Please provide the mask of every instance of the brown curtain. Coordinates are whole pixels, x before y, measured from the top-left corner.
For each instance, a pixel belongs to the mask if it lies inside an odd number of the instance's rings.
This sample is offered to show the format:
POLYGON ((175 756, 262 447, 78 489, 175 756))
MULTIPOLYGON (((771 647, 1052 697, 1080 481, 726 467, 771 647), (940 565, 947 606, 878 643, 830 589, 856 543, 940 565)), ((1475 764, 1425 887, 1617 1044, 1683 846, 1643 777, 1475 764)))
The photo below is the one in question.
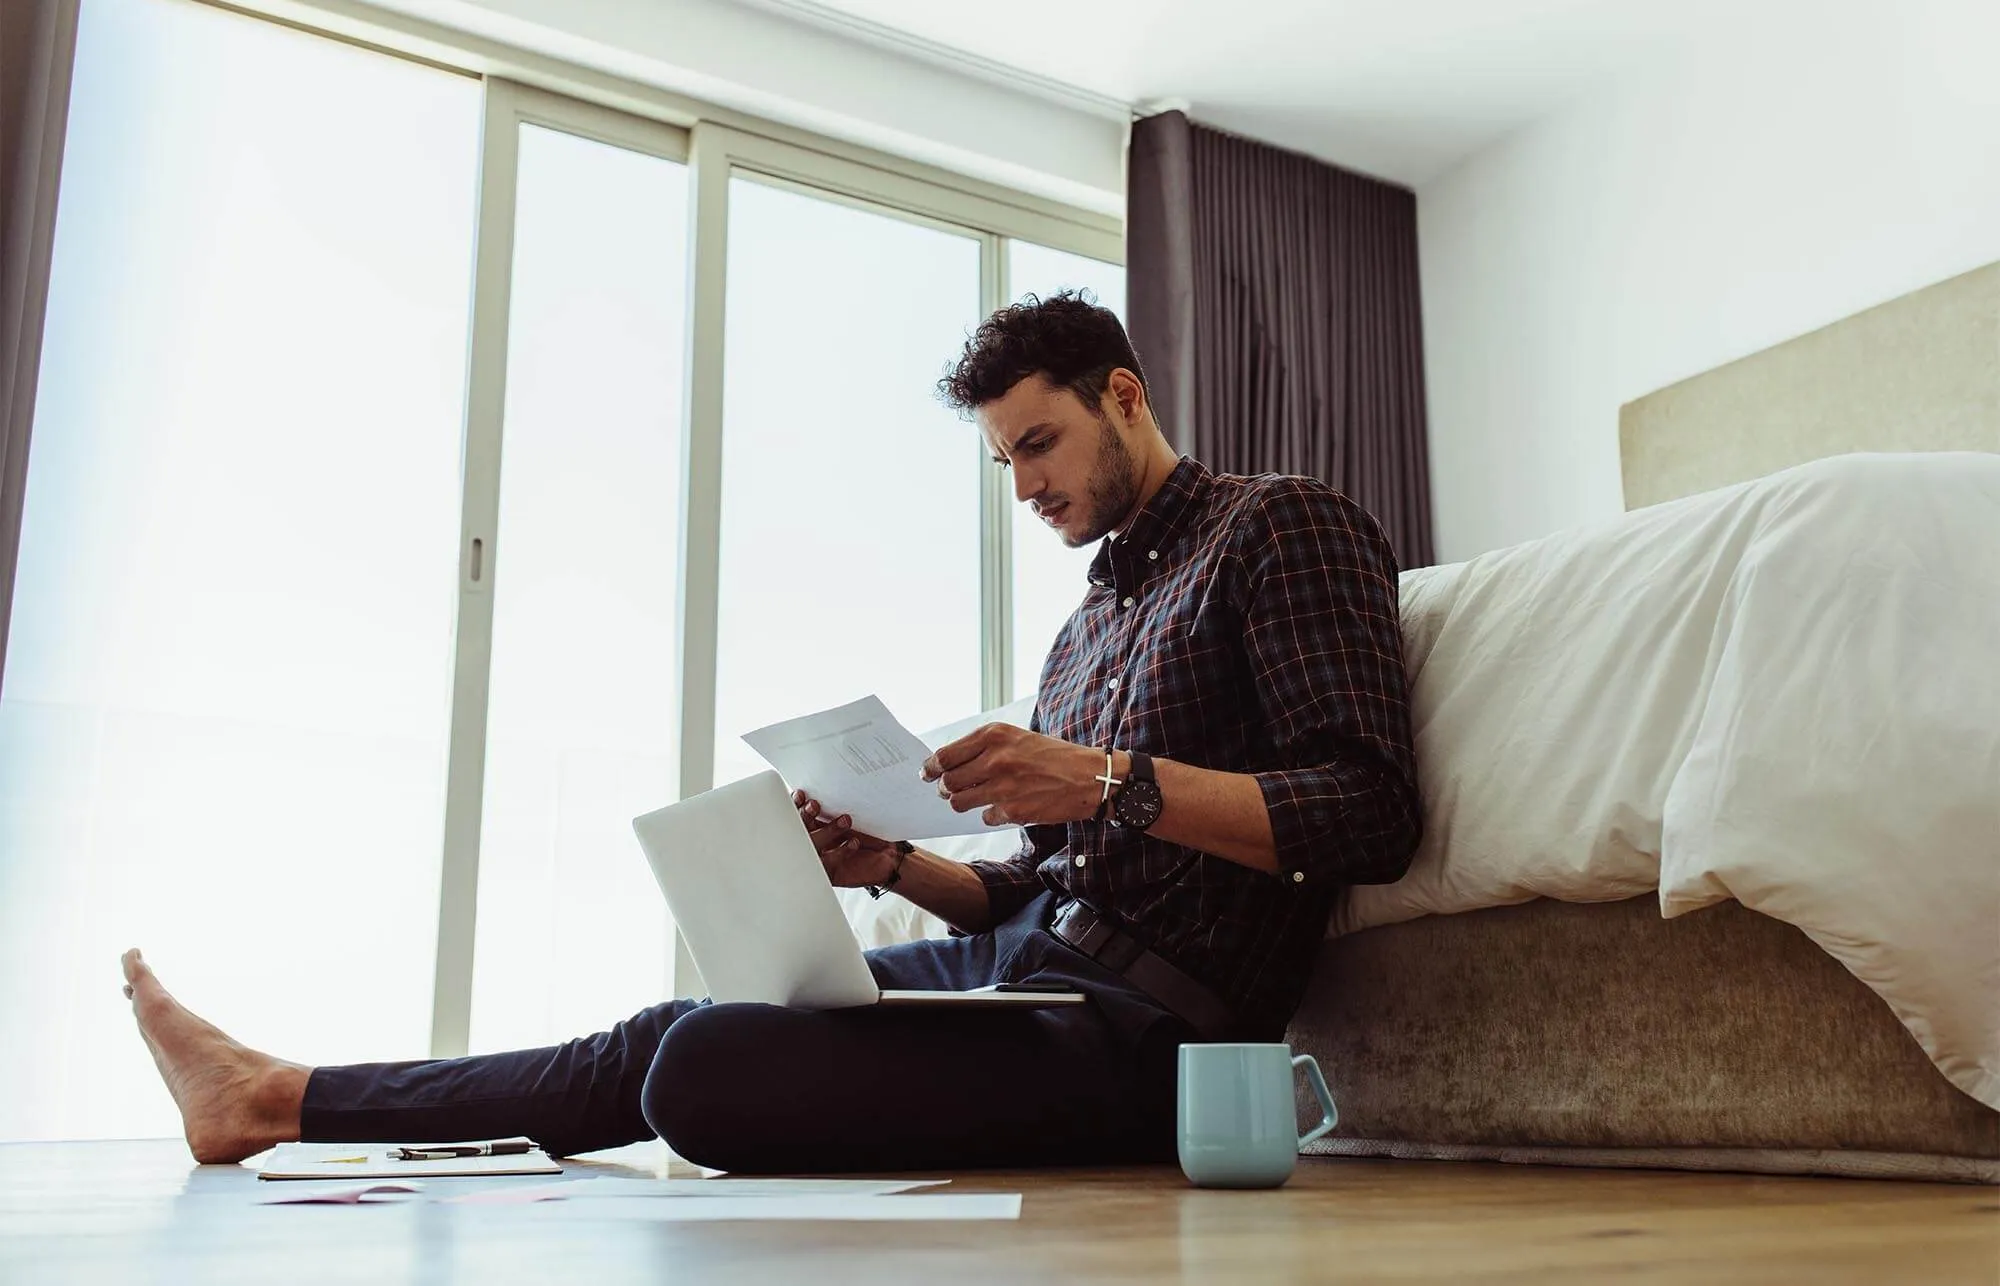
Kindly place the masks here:
POLYGON ((66 123, 78 11, 77 0, 0 0, 0 665, 4 665, 13 594, 33 410, 54 229, 57 184, 66 123))
POLYGON ((1344 492, 1378 518, 1406 569, 1433 561, 1426 437, 1415 196, 1409 190, 1192 123, 1178 111, 1142 119, 1133 128, 1128 174, 1128 306, 1130 334, 1147 372, 1160 425, 1178 449, 1220 472, 1280 472, 1315 476, 1344 492))

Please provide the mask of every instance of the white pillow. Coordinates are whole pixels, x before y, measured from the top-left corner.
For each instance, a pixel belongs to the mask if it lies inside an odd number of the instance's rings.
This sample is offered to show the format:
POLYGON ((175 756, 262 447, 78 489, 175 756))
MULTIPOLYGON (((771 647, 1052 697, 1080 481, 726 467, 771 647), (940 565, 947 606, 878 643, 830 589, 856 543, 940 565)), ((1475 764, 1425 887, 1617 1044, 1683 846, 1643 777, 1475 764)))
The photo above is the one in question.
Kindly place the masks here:
MULTIPOLYGON (((900 896, 871 897, 865 888, 834 890, 863 949, 948 935, 945 922, 900 896)), ((925 841, 925 850, 956 861, 997 860, 1012 856, 1021 847, 1022 835, 1020 828, 1010 827, 999 831, 925 841)), ((1003 723, 1026 728, 1032 713, 1035 698, 1031 695, 999 708, 954 722, 921 735, 921 739, 934 750, 988 723, 1003 723)))
POLYGON ((1329 934, 1544 897, 1575 902, 1620 900, 1657 889, 1664 800, 1690 744, 1711 680, 1711 647, 1728 569, 1746 537, 1745 487, 1739 486, 1627 514, 1608 522, 1483 555, 1462 564, 1406 571, 1401 579, 1401 613, 1424 822, 1424 836, 1407 875, 1395 884, 1355 887, 1343 896, 1329 925, 1329 934))

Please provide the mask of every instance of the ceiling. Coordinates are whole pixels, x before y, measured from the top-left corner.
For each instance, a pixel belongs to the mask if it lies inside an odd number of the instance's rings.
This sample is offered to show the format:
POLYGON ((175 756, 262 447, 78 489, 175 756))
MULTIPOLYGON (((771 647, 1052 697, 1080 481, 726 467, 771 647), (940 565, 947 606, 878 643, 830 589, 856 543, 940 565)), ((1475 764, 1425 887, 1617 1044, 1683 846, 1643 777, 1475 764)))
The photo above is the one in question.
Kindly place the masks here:
POLYGON ((1658 65, 1740 23, 1745 10, 1814 15, 1811 0, 1311 0, 1012 0, 1006 7, 966 0, 738 0, 884 41, 929 44, 932 56, 962 54, 1137 107, 1184 106, 1195 119, 1406 184, 1421 185, 1506 134, 1605 83, 1658 65))

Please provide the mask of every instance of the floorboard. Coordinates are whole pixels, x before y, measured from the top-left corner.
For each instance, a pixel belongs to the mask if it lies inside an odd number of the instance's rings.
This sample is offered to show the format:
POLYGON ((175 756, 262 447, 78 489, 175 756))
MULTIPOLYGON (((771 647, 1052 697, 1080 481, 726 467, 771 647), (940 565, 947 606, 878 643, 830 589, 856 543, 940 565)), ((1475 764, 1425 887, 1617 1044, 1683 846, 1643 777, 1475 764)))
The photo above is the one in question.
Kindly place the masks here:
MULTIPOLYGON (((11 1283, 364 1281, 428 1286, 504 1282, 948 1283, 1375 1281, 1961 1283, 2000 1284, 2000 1191, 1991 1188, 1887 1182, 1308 1158, 1285 1189, 1262 1192, 1196 1191, 1171 1167, 954 1175, 951 1190, 1024 1193, 1019 1223, 903 1224, 652 1224, 551 1214, 547 1206, 483 1208, 421 1202, 365 1208, 256 1206, 267 1190, 247 1167, 195 1167, 178 1141, 0 1145, 0 1282, 11 1283)), ((651 1146, 598 1155, 581 1166, 596 1173, 649 1176, 660 1171, 661 1153, 651 1146)), ((432 1180, 426 1199, 477 1186, 544 1180, 432 1180)))

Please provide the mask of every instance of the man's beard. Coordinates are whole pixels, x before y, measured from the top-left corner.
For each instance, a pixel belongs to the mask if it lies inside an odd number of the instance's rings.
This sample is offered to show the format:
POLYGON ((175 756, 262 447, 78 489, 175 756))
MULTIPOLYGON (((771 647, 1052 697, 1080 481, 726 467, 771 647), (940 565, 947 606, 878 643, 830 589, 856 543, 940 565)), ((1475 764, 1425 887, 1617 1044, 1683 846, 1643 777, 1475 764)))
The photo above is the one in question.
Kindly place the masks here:
POLYGON ((1099 447, 1086 489, 1089 503, 1088 523, 1084 534, 1074 538, 1064 535, 1065 545, 1078 549, 1102 539, 1130 514, 1137 502, 1139 485, 1135 458, 1109 420, 1100 418, 1101 428, 1099 447))

